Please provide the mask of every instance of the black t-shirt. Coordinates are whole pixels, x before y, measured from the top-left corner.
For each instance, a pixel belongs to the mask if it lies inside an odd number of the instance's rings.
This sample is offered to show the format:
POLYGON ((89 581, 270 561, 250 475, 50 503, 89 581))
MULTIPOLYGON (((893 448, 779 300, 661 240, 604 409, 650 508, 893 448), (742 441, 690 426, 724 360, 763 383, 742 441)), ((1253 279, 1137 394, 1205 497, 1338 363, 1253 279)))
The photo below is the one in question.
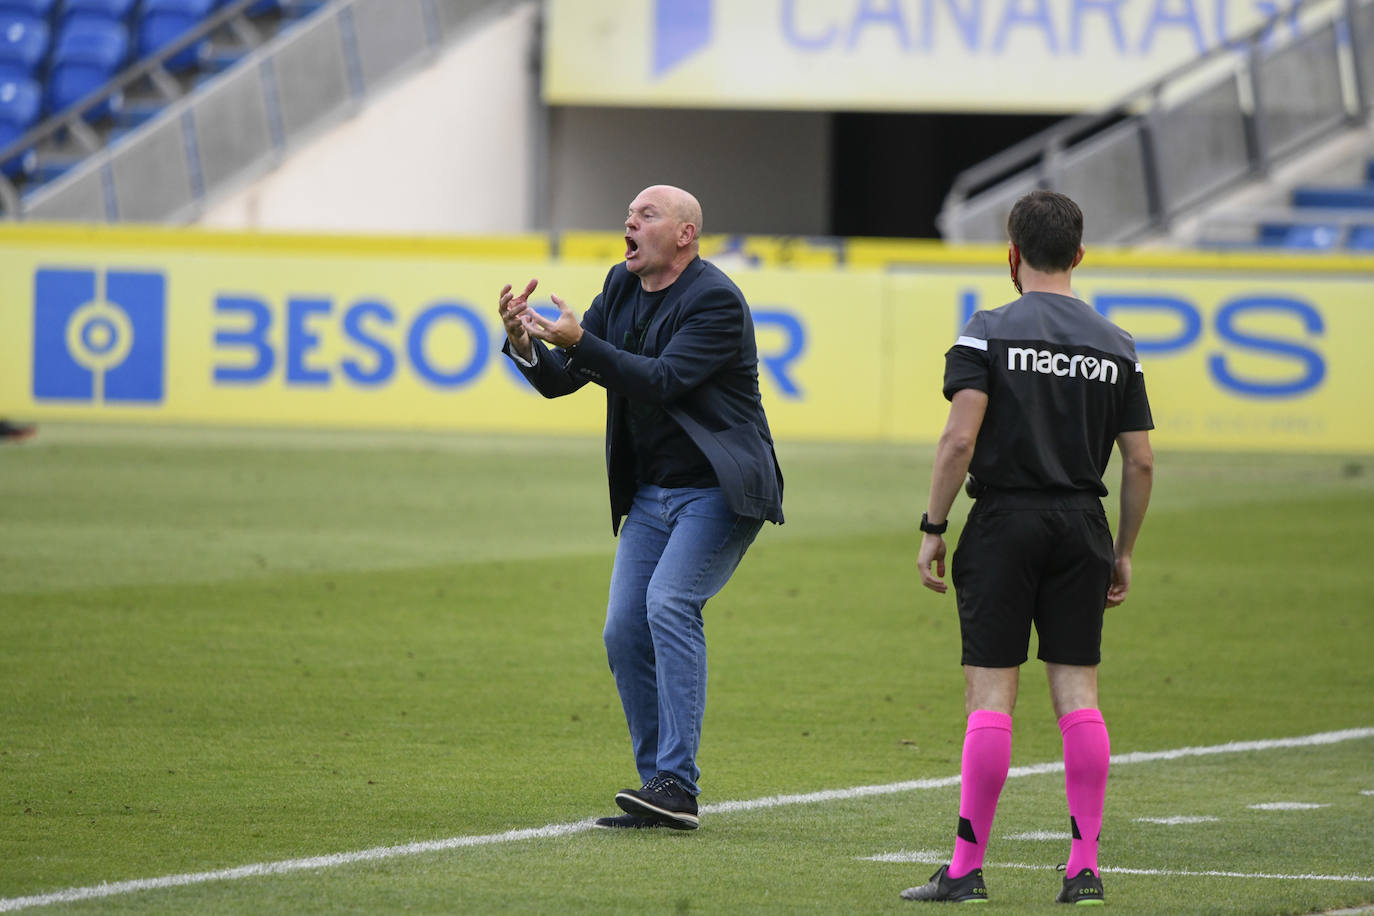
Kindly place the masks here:
MULTIPOLYGON (((716 487, 720 484, 707 458, 676 421, 661 406, 629 399, 628 421, 635 458, 636 481, 641 484, 651 484, 667 488, 716 487)), ((636 289, 634 305, 634 331, 618 344, 620 348, 636 354, 653 356, 642 352, 648 327, 671 287, 649 293, 640 288, 636 289)))
POLYGON ((1122 432, 1154 429, 1142 372, 1131 336, 1076 298, 1034 291, 1001 308, 975 313, 946 357, 944 396, 950 400, 959 389, 973 388, 989 394, 988 405, 969 470, 981 484, 1000 489, 1033 490, 1085 490, 1108 495, 1102 479, 1116 437, 1122 432))

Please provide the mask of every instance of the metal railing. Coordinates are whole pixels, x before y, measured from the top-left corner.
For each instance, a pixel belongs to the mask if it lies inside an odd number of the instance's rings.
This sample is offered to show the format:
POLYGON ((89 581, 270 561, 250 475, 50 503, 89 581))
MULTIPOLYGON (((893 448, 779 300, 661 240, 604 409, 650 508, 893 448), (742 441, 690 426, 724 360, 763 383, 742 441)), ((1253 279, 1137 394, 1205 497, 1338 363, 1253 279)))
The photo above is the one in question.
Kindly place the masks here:
POLYGON ((1130 242, 1165 230, 1183 214, 1244 181, 1265 175, 1276 162, 1312 147, 1339 130, 1368 121, 1374 99, 1374 0, 1307 0, 1277 14, 1243 37, 1218 47, 1097 112, 1072 117, 958 175, 937 219, 943 236, 950 241, 1004 241, 1007 215, 1017 199, 1034 188, 1051 188, 1072 196, 1083 210, 1085 223, 1096 242, 1130 242))
POLYGON ((466 33, 487 15, 516 5, 519 0, 335 0, 249 52, 233 66, 184 96, 164 65, 168 59, 226 25, 241 21, 253 0, 235 0, 193 32, 121 74, 107 86, 50 119, 0 153, 0 161, 69 131, 87 154, 81 162, 56 179, 20 196, 15 186, 0 176, 0 206, 8 218, 63 221, 179 221, 192 217, 212 195, 280 161, 289 150, 361 106, 368 95, 419 62, 430 59, 444 43, 466 33), (144 81, 151 81, 169 102, 157 116, 103 147, 98 132, 83 120, 82 113, 144 81))
MULTIPOLYGON (((89 111, 104 106, 120 107, 127 92, 135 87, 147 86, 164 102, 170 103, 185 93, 182 83, 166 69, 167 62, 230 24, 239 40, 251 45, 259 43, 259 33, 247 20, 246 11, 256 0, 234 0, 198 25, 150 56, 140 59, 118 74, 113 79, 62 110, 50 115, 8 146, 0 149, 0 163, 20 156, 31 150, 42 150, 50 156, 55 149, 62 156, 85 156, 96 152, 104 146, 103 130, 86 119, 89 111)), ((22 209, 17 186, 0 173, 0 213, 14 219, 22 209)))

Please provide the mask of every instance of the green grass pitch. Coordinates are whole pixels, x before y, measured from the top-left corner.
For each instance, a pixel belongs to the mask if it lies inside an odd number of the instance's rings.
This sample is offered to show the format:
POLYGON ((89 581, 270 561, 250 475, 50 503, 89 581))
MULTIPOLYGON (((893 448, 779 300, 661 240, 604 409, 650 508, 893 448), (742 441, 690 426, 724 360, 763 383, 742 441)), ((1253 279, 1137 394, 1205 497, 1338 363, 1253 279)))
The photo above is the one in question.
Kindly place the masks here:
MULTIPOLYGON (((963 714, 954 600, 918 588, 915 527, 929 482, 930 448, 781 442, 789 523, 765 528, 734 580, 706 609, 712 680, 702 752, 703 829, 623 834, 586 829, 140 890, 66 903, 45 894, 554 825, 614 812, 613 792, 637 782, 600 635, 612 550, 600 440, 52 425, 27 442, 0 447, 0 912, 32 897, 30 912, 571 912, 832 913, 911 912, 896 893, 925 879, 952 843, 963 714), (922 780, 939 786, 736 810, 721 803, 922 780)), ((1101 695, 1116 755, 1374 728, 1374 459, 1346 456, 1181 454, 1159 448, 1155 499, 1136 554, 1134 592, 1107 620, 1101 695)), ((1141 761, 1113 768, 1101 854, 1109 907, 1136 913, 1299 913, 1374 903, 1374 736, 1331 743, 1141 761)), ((1049 771, 1008 780, 985 870, 994 908, 1050 913, 1067 847, 1062 775, 1049 771)), ((1038 661, 1024 667, 1012 767, 1058 762, 1060 745, 1038 661)))

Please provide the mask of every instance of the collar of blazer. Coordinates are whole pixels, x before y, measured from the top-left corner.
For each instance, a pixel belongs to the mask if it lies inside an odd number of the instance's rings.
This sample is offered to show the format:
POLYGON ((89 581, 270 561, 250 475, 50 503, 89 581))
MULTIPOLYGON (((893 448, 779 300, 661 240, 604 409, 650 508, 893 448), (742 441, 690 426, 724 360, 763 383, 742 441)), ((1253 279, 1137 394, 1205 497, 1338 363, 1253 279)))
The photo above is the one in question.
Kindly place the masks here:
POLYGON ((699 277, 705 268, 705 263, 698 255, 687 266, 670 287, 668 294, 658 308, 645 332, 644 341, 654 339, 662 323, 683 294, 699 277))

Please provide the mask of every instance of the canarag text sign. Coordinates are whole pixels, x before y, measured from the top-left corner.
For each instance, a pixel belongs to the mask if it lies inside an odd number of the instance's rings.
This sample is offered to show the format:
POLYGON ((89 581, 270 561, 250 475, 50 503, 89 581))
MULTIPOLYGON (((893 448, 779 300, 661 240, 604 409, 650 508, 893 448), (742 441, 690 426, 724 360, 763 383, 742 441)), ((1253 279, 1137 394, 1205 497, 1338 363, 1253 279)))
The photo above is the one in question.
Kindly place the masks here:
POLYGON ((1107 104, 1181 64, 1263 24, 1278 10, 1273 0, 729 0, 547 0, 544 93, 552 104, 765 108, 824 110, 1075 111, 1107 104))

